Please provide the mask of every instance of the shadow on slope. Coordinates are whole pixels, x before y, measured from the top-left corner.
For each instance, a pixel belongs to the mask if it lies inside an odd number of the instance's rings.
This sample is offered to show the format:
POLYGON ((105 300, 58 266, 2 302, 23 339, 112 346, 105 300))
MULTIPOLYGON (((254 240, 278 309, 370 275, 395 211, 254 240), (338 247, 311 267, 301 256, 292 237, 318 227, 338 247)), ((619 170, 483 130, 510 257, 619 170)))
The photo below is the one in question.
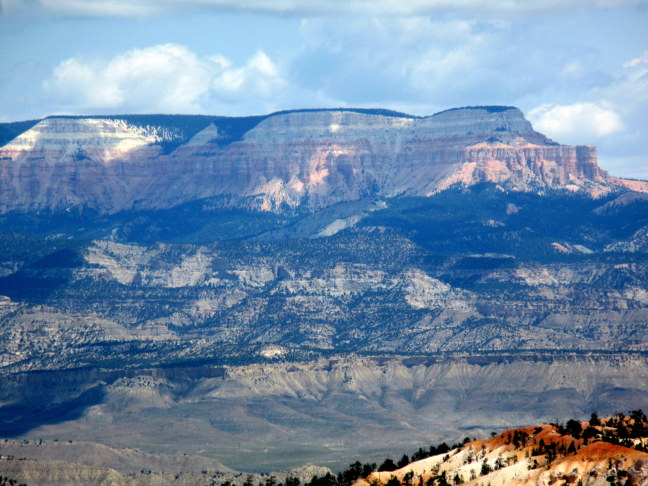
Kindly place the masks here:
POLYGON ((77 250, 69 248, 64 248, 52 252, 28 264, 13 274, 0 278, 0 295, 4 295, 16 300, 44 299, 50 297, 59 289, 67 286, 73 278, 73 269, 83 266, 84 260, 77 250))
POLYGON ((87 390, 74 399, 62 402, 50 403, 50 398, 45 393, 37 403, 31 400, 0 407, 0 436, 8 438, 20 436, 43 425, 48 425, 77 420, 82 416, 85 409, 102 402, 105 396, 104 385, 97 385, 87 390))

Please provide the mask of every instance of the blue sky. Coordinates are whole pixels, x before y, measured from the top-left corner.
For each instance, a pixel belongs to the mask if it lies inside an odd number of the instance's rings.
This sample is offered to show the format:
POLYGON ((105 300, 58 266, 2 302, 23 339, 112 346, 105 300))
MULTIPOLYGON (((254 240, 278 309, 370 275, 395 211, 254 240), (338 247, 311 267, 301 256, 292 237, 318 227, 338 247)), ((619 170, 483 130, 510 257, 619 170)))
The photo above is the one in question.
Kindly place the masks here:
POLYGON ((519 106, 538 129, 563 144, 597 144, 601 165, 616 175, 648 179, 648 0, 273 0, 0 0, 0 121, 38 118, 52 114, 180 113, 247 115, 300 107, 383 107, 423 115, 458 106, 496 104, 519 106))

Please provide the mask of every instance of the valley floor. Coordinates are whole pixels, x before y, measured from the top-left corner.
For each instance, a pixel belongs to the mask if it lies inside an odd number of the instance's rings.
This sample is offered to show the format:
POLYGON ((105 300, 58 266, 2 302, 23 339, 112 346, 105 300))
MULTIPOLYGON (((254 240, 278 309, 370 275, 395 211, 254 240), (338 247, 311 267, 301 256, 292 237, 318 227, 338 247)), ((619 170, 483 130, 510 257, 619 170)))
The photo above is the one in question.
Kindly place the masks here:
POLYGON ((281 362, 217 368, 176 368, 106 372, 83 370, 16 374, 2 377, 2 404, 0 408, 0 437, 32 440, 87 441, 117 448, 132 448, 151 453, 181 454, 208 457, 236 470, 259 472, 295 467, 310 463, 337 469, 347 465, 350 456, 377 460, 419 444, 457 441, 465 437, 485 437, 488 433, 516 426, 554 421, 562 417, 586 417, 592 410, 611 414, 630 407, 648 409, 648 359, 642 354, 586 354, 538 354, 417 357, 340 355, 314 362, 281 362))

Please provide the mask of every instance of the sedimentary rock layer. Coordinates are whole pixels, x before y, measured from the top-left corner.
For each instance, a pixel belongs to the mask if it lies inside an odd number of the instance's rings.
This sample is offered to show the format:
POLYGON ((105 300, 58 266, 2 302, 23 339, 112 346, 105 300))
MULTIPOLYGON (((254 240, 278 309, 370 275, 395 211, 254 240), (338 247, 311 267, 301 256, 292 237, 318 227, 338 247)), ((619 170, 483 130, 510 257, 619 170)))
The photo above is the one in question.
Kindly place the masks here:
MULTIPOLYGON (((426 118, 377 111, 321 110, 285 112, 253 119, 236 138, 231 127, 218 119, 195 134, 166 126, 163 121, 154 126, 118 118, 47 118, 0 148, 0 207, 1 211, 84 208, 107 212, 138 208, 165 208, 191 200, 221 196, 219 204, 277 211, 302 204, 314 209, 368 196, 381 197, 429 195, 457 184, 470 185, 484 181, 497 182, 519 191, 555 188, 599 194, 630 184, 610 176, 598 167, 595 147, 558 145, 536 131, 517 108, 505 107, 482 107, 449 110, 426 118)), ((633 190, 648 190, 648 185, 634 182, 633 190)))

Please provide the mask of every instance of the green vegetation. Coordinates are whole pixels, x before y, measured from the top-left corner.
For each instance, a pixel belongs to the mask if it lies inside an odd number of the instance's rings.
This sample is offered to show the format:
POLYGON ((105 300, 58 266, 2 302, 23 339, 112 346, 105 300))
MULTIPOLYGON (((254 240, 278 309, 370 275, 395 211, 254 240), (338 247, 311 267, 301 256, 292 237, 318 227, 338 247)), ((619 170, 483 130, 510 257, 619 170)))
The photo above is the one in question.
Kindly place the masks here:
POLYGON ((493 106, 469 106, 463 107, 453 108, 439 112, 432 116, 455 111, 474 109, 475 110, 485 110, 489 113, 497 113, 517 109, 516 107, 511 106, 491 105, 493 106))
MULTIPOLYGON (((594 211, 616 196, 598 199, 558 192, 543 195, 515 192, 503 192, 492 184, 480 184, 467 190, 457 189, 448 190, 429 198, 404 198, 389 200, 387 209, 372 213, 359 224, 364 227, 385 226, 400 232, 431 252, 438 255, 507 254, 523 260, 573 262, 586 260, 590 261, 609 257, 598 253, 608 244, 628 238, 639 229, 648 224, 648 202, 636 202, 623 207, 604 211, 594 211), (553 242, 580 245, 592 250, 595 254, 583 254, 576 251, 569 254, 561 254, 552 247, 553 242)), ((509 264, 499 256, 490 256, 490 262, 473 261, 471 265, 494 265, 509 264)))

